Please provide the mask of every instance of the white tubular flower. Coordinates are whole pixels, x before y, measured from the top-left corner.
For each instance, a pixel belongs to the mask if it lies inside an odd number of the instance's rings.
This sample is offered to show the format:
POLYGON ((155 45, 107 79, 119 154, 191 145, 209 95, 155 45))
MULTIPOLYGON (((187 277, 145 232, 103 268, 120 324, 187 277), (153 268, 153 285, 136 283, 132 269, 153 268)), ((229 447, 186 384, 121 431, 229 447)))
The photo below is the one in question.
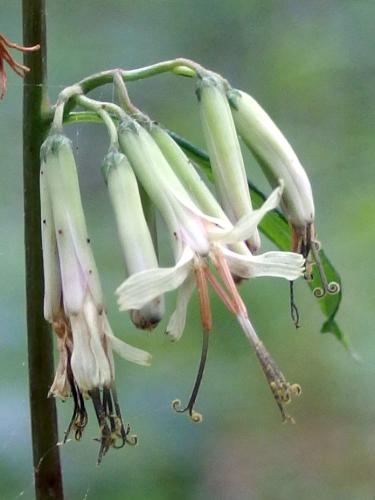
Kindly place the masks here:
MULTIPOLYGON (((136 173, 150 197, 161 211, 170 231, 177 240, 179 251, 176 255, 177 261, 175 268, 158 268, 136 274, 127 279, 117 290, 119 304, 122 311, 143 306, 148 301, 147 297, 154 297, 155 290, 161 289, 163 293, 179 287, 194 270, 193 262, 209 255, 213 248, 216 252, 227 244, 233 245, 236 253, 228 254, 230 262, 234 262, 237 250, 242 241, 250 239, 257 230, 257 225, 267 212, 277 207, 282 193, 282 187, 277 188, 259 210, 248 212, 233 226, 226 216, 219 217, 223 212, 212 199, 206 202, 212 216, 202 212, 193 201, 157 146, 144 128, 129 118, 119 128, 119 139, 122 150, 126 153, 136 173), (138 299, 142 303, 138 307, 138 299)), ((237 254, 243 257, 240 264, 231 264, 241 272, 240 277, 251 277, 259 266, 258 275, 270 275, 270 271, 266 271, 267 265, 279 276, 289 279, 295 279, 303 274, 304 259, 292 253, 272 252, 266 263, 256 261, 248 249, 237 254)), ((177 321, 175 315, 172 322, 167 326, 167 331, 174 340, 181 336, 185 321, 183 317, 177 321), (175 325, 179 325, 179 331, 175 330, 175 325)), ((176 170, 182 170, 183 166, 176 165, 176 152, 174 146, 159 135, 164 150, 176 170)), ((191 287, 186 286, 178 297, 184 305, 191 294, 191 287)), ((196 180, 194 175, 185 173, 185 182, 191 186, 192 192, 197 192, 193 186, 196 180)), ((180 306, 178 302, 177 309, 181 315, 186 314, 186 305, 180 306)))
POLYGON ((87 422, 87 417, 83 396, 88 395, 93 401, 97 413, 102 434, 99 461, 110 446, 114 445, 118 437, 124 443, 130 440, 123 426, 114 388, 114 368, 112 350, 130 361, 144 365, 149 364, 150 354, 130 346, 114 337, 109 326, 104 305, 100 282, 90 245, 81 200, 77 172, 70 141, 62 134, 55 134, 48 137, 41 149, 41 191, 43 251, 45 282, 45 317, 52 325, 58 337, 58 346, 60 353, 60 359, 55 379, 50 391, 53 395, 65 398, 70 394, 73 396, 75 405, 73 417, 65 436, 73 429, 78 440, 87 422), (116 433, 111 433, 112 425, 117 417, 116 433), (117 409, 114 415, 113 404, 117 409), (102 400, 99 390, 104 395, 102 400))
POLYGON ((275 186, 283 179, 284 187, 282 199, 282 205, 288 220, 299 234, 314 222, 314 204, 311 186, 307 175, 297 156, 285 137, 269 116, 251 96, 241 91, 231 89, 227 94, 237 131, 258 161, 270 183, 275 186))
MULTIPOLYGON (((239 295, 231 273, 231 267, 235 274, 248 278, 258 276, 276 276, 291 280, 303 275, 304 267, 304 259, 301 255, 289 252, 271 252, 255 258, 250 252, 244 255, 234 252, 227 247, 227 243, 234 244, 239 243, 252 237, 257 229, 257 225, 263 216, 278 205, 283 187, 278 187, 260 209, 246 213, 234 226, 226 219, 206 215, 194 203, 151 138, 143 128, 128 121, 120 127, 119 136, 121 148, 127 155, 138 177, 151 197, 162 213, 169 228, 173 232, 179 243, 175 266, 168 268, 157 268, 143 271, 131 276, 117 289, 118 301, 121 310, 140 308, 155 297, 178 288, 178 300, 176 309, 171 318, 167 327, 167 332, 173 340, 179 339, 184 329, 188 302, 195 282, 199 293, 203 332, 203 344, 200 365, 196 382, 188 405, 182 410, 178 400, 172 404, 177 411, 188 411, 194 422, 201 422, 202 416, 193 410, 203 373, 208 349, 208 334, 211 328, 211 316, 207 286, 207 281, 211 284, 224 303, 237 318, 242 328, 250 324, 246 309, 239 295), (208 267, 210 260, 221 276, 224 288, 218 281, 208 267)), ((271 374, 267 375, 273 393, 283 413, 283 418, 287 418, 282 402, 282 396, 289 386, 276 366, 271 374)), ((258 339, 257 343, 251 342, 266 374, 266 360, 272 359, 258 339)))
MULTIPOLYGON (((222 81, 215 75, 201 77, 198 81, 197 93, 203 130, 212 168, 215 183, 222 207, 233 224, 245 215, 252 212, 252 207, 245 168, 237 135, 230 108, 225 93, 222 81)), ((251 251, 257 251, 260 246, 260 238, 257 229, 248 242, 251 251)))
MULTIPOLYGON (((174 341, 181 337, 185 324, 188 303, 196 281, 200 302, 203 332, 203 341, 201 359, 197 377, 189 402, 185 408, 180 408, 180 400, 173 401, 173 408, 180 412, 187 411, 194 422, 202 422, 202 416, 193 409, 202 378, 208 350, 208 335, 211 328, 211 313, 206 281, 211 283, 216 292, 231 312, 235 314, 242 329, 250 324, 246 308, 239 295, 231 273, 248 278, 259 276, 275 276, 293 280, 304 274, 304 259, 301 255, 290 252, 270 252, 257 257, 235 253, 220 242, 216 225, 208 218, 203 215, 201 220, 206 239, 215 241, 210 243, 208 255, 201 256, 191 243, 183 228, 178 232, 182 238, 182 254, 175 266, 168 268, 157 268, 135 274, 129 278, 117 289, 118 301, 121 310, 139 308, 155 297, 178 288, 177 306, 167 326, 167 332, 174 341), (218 271, 224 283, 224 289, 209 269, 207 256, 218 271), (209 234, 212 229, 214 238, 209 234)), ((289 385, 275 364, 271 372, 266 364, 272 359, 259 339, 252 343, 282 414, 284 420, 289 418, 285 413, 283 404, 289 402, 294 386, 289 385)), ((257 225, 251 219, 250 215, 246 215, 249 232, 244 231, 244 221, 239 220, 241 237, 250 237, 257 225)), ((220 228, 223 238, 230 236, 230 242, 237 228, 220 228)), ((262 213, 270 209, 278 198, 274 193, 262 213)), ((252 215, 257 221, 260 213, 255 210, 252 215)), ((202 227, 197 225, 196 230, 200 231, 202 227)), ((173 194, 165 194, 167 199, 173 194)), ((200 216, 194 213, 195 219, 200 216)), ((187 208, 183 204, 181 209, 187 208)))
MULTIPOLYGON (((109 152, 104 161, 103 170, 116 220, 118 233, 126 267, 129 276, 135 273, 159 266, 149 228, 146 221, 136 178, 126 157, 115 150, 109 152)), ((134 324, 139 328, 151 330, 157 325, 163 316, 164 308, 164 300, 162 296, 155 298, 140 309, 135 309, 130 311, 131 318, 134 324)))

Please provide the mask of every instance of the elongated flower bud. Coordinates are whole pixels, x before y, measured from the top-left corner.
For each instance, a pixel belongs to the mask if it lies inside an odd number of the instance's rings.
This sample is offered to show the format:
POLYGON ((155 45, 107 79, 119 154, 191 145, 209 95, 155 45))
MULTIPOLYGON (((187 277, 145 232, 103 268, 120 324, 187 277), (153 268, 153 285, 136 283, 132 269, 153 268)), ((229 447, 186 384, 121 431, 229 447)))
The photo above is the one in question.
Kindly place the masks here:
MULTIPOLYGON (((202 221, 196 215, 197 208, 156 144, 148 132, 133 120, 129 118, 120 124, 119 131, 119 140, 121 148, 129 160, 139 180, 148 194, 160 211, 168 226, 171 234, 180 241, 188 241, 198 254, 206 255, 210 249, 202 221)), ((180 247, 178 253, 182 252, 180 247)))
MULTIPOLYGON (((198 83, 197 93, 201 115, 203 130, 212 167, 215 183, 221 203, 227 215, 233 224, 246 214, 252 211, 252 207, 245 168, 237 135, 229 105, 221 82, 216 76, 204 76, 198 83)), ((259 234, 256 229, 254 234, 248 241, 251 250, 257 250, 260 246, 259 234)))
MULTIPOLYGON (((111 151, 105 158, 103 166, 103 172, 105 176, 113 209, 115 215, 120 242, 127 270, 129 276, 135 273, 149 269, 158 267, 158 262, 150 233, 144 214, 136 177, 126 157, 117 151, 111 151)), ((163 297, 157 297, 139 310, 132 310, 130 314, 133 322, 138 328, 151 329, 155 327, 161 319, 164 311, 164 302, 163 297)))
POLYGON ((102 307, 103 299, 102 292, 95 263, 90 246, 90 239, 88 238, 86 224, 81 202, 77 171, 70 140, 62 135, 53 135, 46 139, 41 152, 42 160, 45 164, 45 173, 47 180, 52 209, 59 255, 62 284, 64 292, 64 307, 67 314, 78 313, 81 309, 88 288, 96 305, 102 307))
POLYGON ((272 186, 277 185, 281 178, 284 182, 284 189, 282 197, 282 205, 287 217, 296 230, 303 229, 314 222, 314 205, 311 187, 308 177, 296 154, 280 130, 269 116, 253 98, 242 91, 231 90, 227 93, 235 123, 238 133, 255 156, 272 186))

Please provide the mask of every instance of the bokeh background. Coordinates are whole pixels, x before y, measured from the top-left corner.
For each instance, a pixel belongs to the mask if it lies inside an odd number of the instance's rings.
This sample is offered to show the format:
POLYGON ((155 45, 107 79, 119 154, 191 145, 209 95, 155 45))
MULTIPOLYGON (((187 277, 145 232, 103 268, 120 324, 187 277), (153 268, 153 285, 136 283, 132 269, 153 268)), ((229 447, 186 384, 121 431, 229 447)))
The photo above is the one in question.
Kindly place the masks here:
MULTIPOLYGON (((99 169, 108 139, 100 125, 68 126, 77 155, 88 225, 105 290, 112 325, 117 334, 153 353, 154 365, 146 370, 117 359, 117 385, 125 417, 140 438, 138 447, 109 452, 100 468, 96 467, 97 444, 93 413, 82 443, 68 442, 61 450, 67 499, 219 499, 258 500, 325 499, 375 499, 375 429, 374 246, 375 70, 373 57, 375 4, 370 0, 286 0, 282 2, 266 0, 196 1, 146 0, 48 0, 48 38, 49 92, 52 100, 63 87, 91 73, 113 67, 131 68, 178 56, 189 57, 226 76, 234 86, 250 92, 274 118, 297 151, 311 179, 315 195, 319 236, 326 251, 342 275, 344 294, 338 321, 363 361, 358 365, 333 337, 318 333, 323 319, 315 300, 303 282, 296 287, 303 327, 295 331, 288 312, 288 283, 264 278, 241 286, 256 329, 290 380, 301 383, 304 395, 290 407, 297 425, 282 425, 278 411, 253 353, 233 319, 214 298, 214 327, 206 372, 197 407, 204 415, 204 422, 199 426, 170 410, 170 401, 177 397, 187 401, 198 362, 201 336, 195 296, 190 308, 188 326, 181 342, 172 345, 164 335, 165 321, 151 334, 134 330, 126 315, 117 312, 113 291, 124 275, 109 199, 99 169)), ((22 82, 9 73, 8 96, 0 105, 0 488, 0 499, 33 498, 25 326, 22 181, 22 82)), ((166 74, 128 86, 135 103, 159 121, 203 146, 192 81, 166 74)), ((0 30, 16 41, 22 41, 20 1, 2 0, 0 8, 0 30)), ((60 436, 68 423, 72 404, 58 402, 60 436)), ((247 155, 249 173, 259 186, 268 189, 253 160, 247 155)), ((113 90, 109 85, 95 94, 99 98, 113 99, 113 90)), ((173 308, 174 296, 168 297, 168 311, 173 308)), ((264 240, 264 249, 273 248, 264 240)))

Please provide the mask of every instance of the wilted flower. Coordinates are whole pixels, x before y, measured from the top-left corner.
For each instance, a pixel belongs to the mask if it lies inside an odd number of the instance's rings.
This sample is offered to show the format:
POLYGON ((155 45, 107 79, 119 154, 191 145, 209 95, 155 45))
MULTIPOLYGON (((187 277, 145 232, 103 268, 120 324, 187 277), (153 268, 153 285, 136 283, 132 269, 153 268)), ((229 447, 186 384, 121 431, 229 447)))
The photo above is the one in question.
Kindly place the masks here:
POLYGON ((118 447, 116 440, 120 439, 120 447, 127 443, 134 444, 134 439, 128 435, 130 430, 124 427, 114 385, 115 372, 112 351, 133 362, 143 365, 149 364, 150 354, 125 343, 114 336, 108 321, 98 274, 91 249, 81 202, 77 173, 70 141, 62 134, 55 134, 48 137, 42 147, 40 179, 42 220, 42 233, 45 287, 44 316, 51 323, 58 338, 58 346, 60 357, 54 381, 49 393, 64 399, 71 394, 74 399, 75 409, 65 437, 73 430, 78 440, 87 422, 84 399, 89 396, 93 402, 101 431, 101 444, 98 462, 111 446, 118 447))
POLYGON ((24 77, 26 73, 30 71, 28 67, 17 62, 9 53, 8 48, 12 49, 12 48, 22 52, 28 52, 38 50, 41 46, 38 44, 31 47, 27 47, 19 45, 8 40, 4 35, 0 33, 0 99, 4 98, 6 93, 6 89, 7 77, 5 67, 5 61, 15 73, 22 77, 24 77))

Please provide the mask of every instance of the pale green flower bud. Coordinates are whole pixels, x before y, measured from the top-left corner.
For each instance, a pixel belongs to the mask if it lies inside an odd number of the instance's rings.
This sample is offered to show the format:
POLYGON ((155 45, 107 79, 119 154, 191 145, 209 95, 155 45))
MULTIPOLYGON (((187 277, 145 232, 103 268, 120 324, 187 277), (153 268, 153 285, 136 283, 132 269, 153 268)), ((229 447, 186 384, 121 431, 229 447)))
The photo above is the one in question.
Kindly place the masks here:
MULTIPOLYGON (((136 178, 126 157, 117 151, 111 151, 104 159, 103 170, 116 220, 118 234, 128 275, 158 267, 158 262, 150 232, 146 221, 136 178)), ((153 329, 162 318, 164 310, 164 299, 160 295, 145 305, 139 310, 131 310, 130 315, 133 322, 138 328, 147 329, 153 329)))
POLYGON ((284 189, 281 202, 286 215, 293 227, 298 231, 303 230, 314 222, 314 204, 310 182, 304 169, 294 151, 280 130, 269 116, 251 96, 241 91, 231 89, 227 94, 238 133, 255 156, 272 186, 278 185, 281 179, 284 183, 284 189))
MULTIPOLYGON (((252 207, 245 168, 237 135, 231 112, 221 80, 213 75, 203 77, 198 83, 197 93, 201 115, 202 124, 215 182, 222 207, 230 220, 234 224, 246 214, 252 212, 252 207)), ((260 247, 260 238, 257 229, 248 242, 250 249, 254 251, 260 247)))
POLYGON ((89 290, 93 300, 99 309, 103 305, 103 296, 96 266, 92 253, 88 236, 81 200, 76 166, 70 140, 66 137, 60 134, 48 137, 42 147, 41 153, 42 161, 45 165, 44 172, 46 176, 54 223, 59 255, 60 267, 64 297, 64 307, 67 315, 77 313, 81 310, 87 290, 89 290))

